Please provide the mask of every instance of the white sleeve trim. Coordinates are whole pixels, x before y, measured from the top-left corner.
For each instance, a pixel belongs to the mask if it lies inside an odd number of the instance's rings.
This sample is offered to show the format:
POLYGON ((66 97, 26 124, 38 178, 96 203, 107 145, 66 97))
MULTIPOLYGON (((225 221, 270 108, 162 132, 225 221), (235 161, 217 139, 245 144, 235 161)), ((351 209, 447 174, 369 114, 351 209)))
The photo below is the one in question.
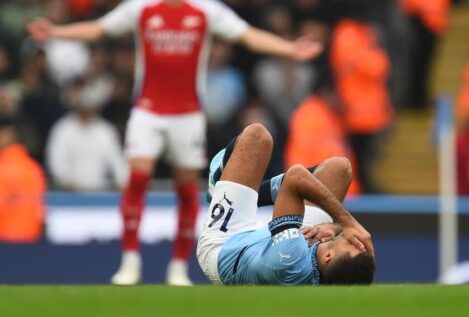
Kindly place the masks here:
POLYGON ((190 0, 189 2, 193 5, 203 9, 208 18, 209 29, 212 34, 228 41, 235 41, 243 35, 249 26, 248 23, 238 16, 233 10, 223 3, 215 0, 190 0))
POLYGON ((128 0, 124 1, 111 11, 105 15, 99 20, 103 27, 105 32, 108 36, 115 37, 126 35, 131 33, 135 31, 137 26, 140 13, 142 9, 149 1, 147 0, 128 0))

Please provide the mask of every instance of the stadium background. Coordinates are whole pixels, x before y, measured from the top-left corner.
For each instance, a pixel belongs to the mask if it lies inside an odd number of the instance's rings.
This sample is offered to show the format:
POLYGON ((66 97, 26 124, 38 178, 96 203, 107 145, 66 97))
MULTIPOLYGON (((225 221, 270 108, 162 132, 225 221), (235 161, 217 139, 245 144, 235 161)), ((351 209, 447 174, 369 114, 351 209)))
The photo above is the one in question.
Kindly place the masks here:
MULTIPOLYGON (((26 35, 25 24, 35 16, 45 15, 60 23, 99 17, 121 1, 39 0, 2 1, 0 6, 0 111, 4 114, 14 114, 19 119, 18 134, 31 154, 41 164, 49 178, 44 236, 34 244, 0 243, 0 283, 106 283, 118 264, 118 194, 108 192, 116 189, 111 187, 102 192, 84 193, 68 192, 52 179, 45 157, 48 136, 54 123, 70 110, 66 93, 80 85, 99 82, 102 86, 100 107, 102 116, 111 122, 122 136, 130 107, 134 54, 132 40, 107 41, 89 47, 83 46, 52 59, 48 48, 35 45, 26 35)), ((432 140, 436 118, 434 109, 442 93, 449 94, 453 100, 469 91, 468 83, 461 80, 469 50, 469 9, 467 1, 455 1, 448 17, 449 27, 434 33, 434 53, 429 66, 428 95, 415 96, 408 79, 412 76, 408 66, 420 60, 406 60, 403 42, 410 41, 410 48, 428 50, 428 46, 414 41, 415 25, 408 22, 415 19, 401 10, 396 0, 365 1, 367 21, 374 29, 381 48, 386 51, 392 63, 388 89, 396 115, 392 124, 375 136, 379 147, 366 163, 373 183, 363 188, 362 195, 348 200, 347 205, 373 234, 377 253, 379 282, 433 282, 438 278, 437 201, 434 196, 438 191, 437 147, 432 140), (376 194, 406 195, 402 196, 380 196, 376 194)), ((281 61, 253 55, 240 48, 217 44, 218 58, 211 66, 211 75, 216 76, 222 69, 232 88, 231 95, 214 84, 207 104, 209 116, 208 149, 210 155, 246 125, 252 122, 262 122, 270 128, 277 142, 269 175, 275 174, 284 168, 284 154, 291 113, 316 85, 331 84, 333 75, 328 62, 328 49, 318 60, 295 71, 308 91, 292 91, 281 103, 290 103, 280 110, 261 79, 271 64, 291 70, 292 66, 281 61)), ((307 29, 328 45, 334 27, 347 13, 346 1, 238 1, 225 1, 250 23, 293 38, 297 31, 307 29)), ((172 186, 166 179, 169 175, 168 167, 161 167, 152 186, 159 194, 150 195, 150 207, 144 218, 144 282, 161 283, 164 279, 164 269, 170 254, 168 241, 172 238, 171 226, 174 222, 174 197, 166 193, 172 186)), ((463 199, 460 204, 460 261, 469 260, 469 203, 463 199)), ((206 282, 196 263, 192 261, 191 274, 195 282, 206 282)), ((463 110, 460 119, 463 132, 465 116, 463 110)), ((421 57, 429 52, 416 52, 421 57)), ((288 72, 279 74, 285 79, 288 72)))

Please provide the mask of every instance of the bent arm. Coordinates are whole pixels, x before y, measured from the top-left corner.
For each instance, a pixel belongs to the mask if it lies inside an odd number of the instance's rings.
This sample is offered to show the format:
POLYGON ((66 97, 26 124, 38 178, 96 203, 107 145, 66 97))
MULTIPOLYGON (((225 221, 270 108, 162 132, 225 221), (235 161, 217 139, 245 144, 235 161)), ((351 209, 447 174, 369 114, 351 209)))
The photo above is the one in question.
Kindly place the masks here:
POLYGON ((282 216, 295 215, 304 216, 304 206, 303 202, 305 199, 320 207, 330 215, 334 221, 342 226, 343 236, 358 248, 367 251, 374 256, 374 249, 371 240, 371 236, 355 219, 343 206, 337 198, 332 194, 330 190, 305 168, 300 165, 296 165, 291 168, 287 172, 278 197, 275 203, 273 217, 274 219, 282 216))

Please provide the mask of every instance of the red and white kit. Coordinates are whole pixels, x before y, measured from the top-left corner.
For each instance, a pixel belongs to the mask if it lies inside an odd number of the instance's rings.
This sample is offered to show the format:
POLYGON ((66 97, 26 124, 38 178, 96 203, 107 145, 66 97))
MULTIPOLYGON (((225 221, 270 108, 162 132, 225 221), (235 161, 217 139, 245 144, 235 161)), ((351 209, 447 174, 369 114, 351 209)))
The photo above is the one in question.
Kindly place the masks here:
POLYGON ((212 35, 228 41, 234 41, 240 37, 249 26, 224 4, 213 0, 187 0, 181 5, 172 5, 160 0, 129 0, 124 2, 100 20, 106 33, 111 36, 120 36, 133 32, 135 33, 137 49, 134 96, 136 105, 132 111, 127 130, 126 143, 127 152, 130 157, 160 157, 164 151, 172 163, 178 166, 193 168, 203 168, 206 163, 204 146, 205 140, 205 123, 200 100, 205 88, 205 77, 212 35))

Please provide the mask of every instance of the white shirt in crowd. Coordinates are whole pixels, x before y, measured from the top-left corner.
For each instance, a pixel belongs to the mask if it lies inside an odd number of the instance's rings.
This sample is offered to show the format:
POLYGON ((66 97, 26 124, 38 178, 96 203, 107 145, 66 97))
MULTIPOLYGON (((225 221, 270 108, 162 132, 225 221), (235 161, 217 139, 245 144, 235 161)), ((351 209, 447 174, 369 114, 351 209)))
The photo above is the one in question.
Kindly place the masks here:
POLYGON ((50 134, 47 149, 47 164, 54 180, 59 186, 68 187, 81 191, 109 190, 115 187, 123 187, 127 180, 128 174, 128 166, 124 158, 116 129, 109 123, 99 117, 85 123, 76 114, 70 113, 55 124, 50 134))

